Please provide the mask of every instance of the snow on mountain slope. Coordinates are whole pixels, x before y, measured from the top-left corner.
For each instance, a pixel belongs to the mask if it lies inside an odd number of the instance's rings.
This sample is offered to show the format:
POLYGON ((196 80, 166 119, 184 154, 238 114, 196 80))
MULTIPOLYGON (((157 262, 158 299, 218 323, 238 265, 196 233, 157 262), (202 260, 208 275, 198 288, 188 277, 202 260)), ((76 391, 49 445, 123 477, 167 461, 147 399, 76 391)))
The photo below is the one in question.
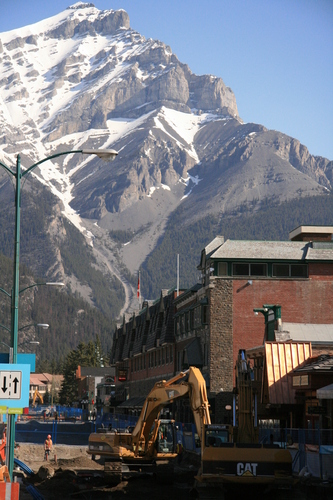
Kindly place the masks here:
MULTIPOLYGON (((126 229, 140 234, 134 243, 140 251, 123 253, 125 266, 133 272, 153 249, 163 232, 169 216, 182 202, 187 219, 233 210, 244 203, 253 206, 268 198, 284 199, 321 192, 322 186, 331 189, 331 177, 327 160, 311 157, 306 148, 293 139, 277 132, 273 133, 256 124, 244 124, 239 117, 235 96, 220 78, 210 75, 194 75, 186 64, 179 61, 169 46, 158 40, 146 39, 130 28, 129 17, 124 10, 99 10, 89 3, 78 2, 57 15, 33 25, 0 34, 0 160, 9 165, 15 165, 17 153, 21 154, 23 168, 59 152, 88 148, 113 148, 119 152, 115 162, 107 165, 95 157, 70 154, 46 162, 31 174, 57 196, 63 214, 92 242, 97 234, 107 247, 114 248, 109 231, 126 229)), ((5 175, 0 171, 0 190, 6 183, 5 175)))
MULTIPOLYGON (((133 61, 148 50, 162 50, 168 58, 172 53, 162 43, 146 39, 128 28, 126 24, 111 34, 99 33, 79 33, 72 36, 55 37, 54 33, 65 25, 85 22, 92 24, 114 13, 114 11, 101 12, 88 4, 78 3, 57 15, 33 25, 1 34, 2 49, 1 66, 1 87, 0 118, 5 130, 9 124, 12 128, 11 133, 15 135, 15 129, 26 130, 25 147, 20 151, 34 161, 66 146, 77 149, 82 147, 89 142, 98 142, 101 148, 111 147, 118 140, 144 124, 152 111, 136 118, 116 118, 107 120, 105 129, 87 128, 83 131, 74 131, 50 142, 47 137, 55 116, 62 114, 80 94, 89 94, 93 100, 112 82, 119 83, 133 66, 133 61), (59 78, 60 68, 66 68, 59 78)), ((63 202, 65 214, 82 230, 77 214, 69 205, 73 198, 71 177, 88 164, 90 159, 86 158, 73 166, 72 155, 48 163, 36 174, 44 184, 49 186, 53 193, 63 202)), ((174 111, 168 111, 173 120, 174 127, 178 112, 177 134, 181 137, 186 137, 184 145, 192 155, 196 156, 191 143, 194 134, 203 118, 191 120, 191 115, 174 111), (178 120, 182 114, 186 120, 186 131, 181 125, 185 120, 178 120)), ((143 82, 150 78, 155 79, 165 70, 166 66, 160 65, 139 68, 134 62, 137 79, 143 82)), ((8 147, 7 141, 3 141, 2 149, 6 154, 8 147)), ((163 108, 162 114, 168 122, 167 109, 163 108)), ((85 173, 77 185, 88 179, 85 173)), ((14 162, 13 155, 9 155, 14 162)))

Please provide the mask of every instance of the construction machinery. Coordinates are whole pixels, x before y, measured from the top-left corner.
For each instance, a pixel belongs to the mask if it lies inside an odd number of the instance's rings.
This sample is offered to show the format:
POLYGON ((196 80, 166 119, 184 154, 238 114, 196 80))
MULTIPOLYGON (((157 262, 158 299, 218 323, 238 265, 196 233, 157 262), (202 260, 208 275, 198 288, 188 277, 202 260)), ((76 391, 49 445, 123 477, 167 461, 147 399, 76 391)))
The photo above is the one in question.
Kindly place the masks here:
POLYGON ((236 366, 236 385, 233 396, 233 419, 232 438, 229 442, 211 443, 207 430, 201 446, 201 468, 195 479, 201 487, 212 488, 229 488, 234 486, 238 489, 242 485, 247 487, 251 485, 258 486, 268 486, 285 488, 293 485, 292 466, 292 457, 288 450, 281 448, 276 444, 260 444, 258 437, 257 408, 257 395, 252 385, 251 369, 246 360, 245 350, 240 350, 236 366))
POLYGON ((38 397, 41 405, 42 403, 43 405, 43 398, 42 396, 37 389, 36 389, 33 396, 32 406, 35 406, 36 400, 38 397))
POLYGON ((292 481, 292 459, 289 451, 273 444, 259 444, 258 439, 257 412, 256 394, 252 387, 251 370, 246 362, 245 351, 241 350, 236 364, 237 381, 234 393, 233 426, 211 423, 207 393, 205 381, 199 369, 192 367, 169 380, 156 383, 146 399, 137 423, 132 432, 119 432, 102 429, 90 435, 87 453, 94 456, 99 455, 105 462, 105 471, 111 481, 117 483, 121 481, 124 473, 152 472, 166 481, 170 479, 173 471, 173 465, 177 456, 176 449, 177 445, 175 424, 173 420, 164 420, 159 418, 162 408, 180 398, 188 396, 201 446, 200 466, 196 474, 196 489, 201 496, 218 489, 219 493, 228 486, 271 485, 289 486, 292 481), (185 375, 189 378, 184 381, 185 375))
POLYGON ((93 456, 99 455, 105 462, 105 472, 113 482, 120 482, 123 474, 137 471, 144 472, 152 472, 160 478, 167 479, 172 471, 172 465, 177 455, 177 440, 175 424, 174 420, 159 419, 162 408, 180 398, 188 397, 193 414, 198 435, 201 441, 206 427, 212 430, 206 431, 216 435, 220 434, 220 439, 228 441, 228 432, 225 426, 211 426, 208 401, 205 381, 199 369, 191 366, 187 371, 181 372, 170 380, 157 382, 145 400, 140 416, 132 432, 119 432, 102 429, 89 436, 89 446, 87 453, 93 456), (188 376, 187 381, 181 380, 188 376))

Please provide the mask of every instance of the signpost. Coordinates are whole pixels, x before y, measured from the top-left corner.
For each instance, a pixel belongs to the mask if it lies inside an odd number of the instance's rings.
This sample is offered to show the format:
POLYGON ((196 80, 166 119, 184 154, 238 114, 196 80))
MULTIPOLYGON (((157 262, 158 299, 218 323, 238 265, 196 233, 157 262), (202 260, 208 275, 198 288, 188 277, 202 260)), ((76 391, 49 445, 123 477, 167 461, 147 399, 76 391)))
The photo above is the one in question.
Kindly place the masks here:
POLYGON ((0 414, 16 414, 20 415, 23 414, 23 408, 9 408, 6 406, 0 406, 0 414))
POLYGON ((12 364, 0 364, 0 406, 11 408, 21 408, 29 406, 29 396, 30 374, 30 365, 12 364))

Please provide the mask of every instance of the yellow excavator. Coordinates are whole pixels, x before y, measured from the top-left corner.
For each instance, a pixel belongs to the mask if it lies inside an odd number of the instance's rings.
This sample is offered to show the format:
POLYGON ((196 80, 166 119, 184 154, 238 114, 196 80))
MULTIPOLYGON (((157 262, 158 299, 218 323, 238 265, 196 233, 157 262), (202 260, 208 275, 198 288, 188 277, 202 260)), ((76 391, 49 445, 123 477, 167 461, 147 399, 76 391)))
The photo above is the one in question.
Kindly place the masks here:
POLYGON ((177 431, 174 420, 159 419, 162 408, 180 398, 189 397, 198 435, 202 441, 204 432, 211 432, 217 435, 220 434, 220 439, 227 441, 229 434, 227 426, 211 426, 208 401, 205 381, 199 369, 191 366, 187 371, 181 372, 170 380, 157 382, 147 397, 136 425, 131 433, 101 430, 89 436, 89 445, 87 453, 93 456, 99 455, 105 462, 104 470, 108 477, 110 482, 120 483, 123 473, 148 472, 153 472, 160 478, 166 479, 172 472, 172 464, 177 456, 177 431), (208 431, 209 427, 214 427, 214 430, 208 431), (181 380, 188 376, 187 381, 181 380))
POLYGON ((210 443, 206 431, 206 439, 202 441, 201 450, 201 467, 196 479, 198 484, 205 489, 225 489, 238 491, 241 486, 245 486, 247 492, 251 486, 267 488, 290 488, 294 483, 292 472, 292 457, 289 451, 276 444, 261 444, 258 439, 257 406, 256 393, 253 389, 252 384, 251 370, 249 365, 246 361, 246 351, 240 349, 236 366, 236 386, 234 390, 232 438, 229 442, 221 442, 218 446, 210 443))

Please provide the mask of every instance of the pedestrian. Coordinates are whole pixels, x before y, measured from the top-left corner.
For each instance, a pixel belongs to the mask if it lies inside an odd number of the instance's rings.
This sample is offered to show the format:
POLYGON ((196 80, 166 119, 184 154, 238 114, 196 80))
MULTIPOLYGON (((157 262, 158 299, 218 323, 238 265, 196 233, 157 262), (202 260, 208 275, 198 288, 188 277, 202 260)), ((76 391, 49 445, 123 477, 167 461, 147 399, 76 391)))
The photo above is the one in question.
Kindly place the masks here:
POLYGON ((52 451, 53 444, 52 442, 51 435, 48 435, 44 443, 44 447, 45 453, 44 460, 46 460, 47 462, 50 452, 51 451, 52 451))
POLYGON ((182 441, 180 440, 178 440, 177 446, 176 450, 178 455, 177 460, 178 463, 181 463, 183 454, 183 448, 182 441))
POLYGON ((56 409, 54 412, 54 419, 56 423, 58 420, 58 415, 56 409))

